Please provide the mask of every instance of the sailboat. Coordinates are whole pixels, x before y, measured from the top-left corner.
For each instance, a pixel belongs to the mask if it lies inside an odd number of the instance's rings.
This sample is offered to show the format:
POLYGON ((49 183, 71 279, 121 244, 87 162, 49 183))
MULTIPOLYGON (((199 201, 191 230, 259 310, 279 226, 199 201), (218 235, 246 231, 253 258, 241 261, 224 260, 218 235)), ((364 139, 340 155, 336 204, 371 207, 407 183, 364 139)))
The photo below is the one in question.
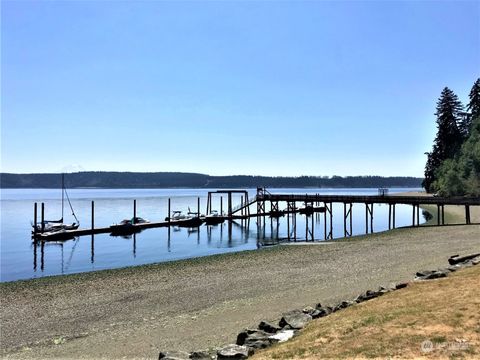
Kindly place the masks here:
POLYGON ((39 224, 37 224, 35 229, 35 224, 32 223, 33 231, 37 233, 44 233, 48 232, 50 233, 63 232, 66 230, 77 230, 80 224, 78 219, 76 216, 72 206, 67 192, 65 186, 64 178, 64 174, 62 174, 62 215, 61 219, 57 220, 45 220, 39 224), (64 224, 64 208, 65 198, 67 199, 69 206, 76 221, 70 224, 64 224))

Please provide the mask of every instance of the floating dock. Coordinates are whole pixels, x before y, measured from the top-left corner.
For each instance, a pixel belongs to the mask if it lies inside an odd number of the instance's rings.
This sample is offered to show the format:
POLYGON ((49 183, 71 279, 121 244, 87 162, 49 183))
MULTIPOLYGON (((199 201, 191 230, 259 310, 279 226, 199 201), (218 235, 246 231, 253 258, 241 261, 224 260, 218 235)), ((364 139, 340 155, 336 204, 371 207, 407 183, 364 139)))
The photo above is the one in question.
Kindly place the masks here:
MULTIPOLYGON (((448 205, 465 206, 465 224, 473 224, 470 217, 470 206, 480 206, 480 198, 473 198, 457 197, 453 198, 422 196, 404 196, 388 195, 383 191, 377 195, 333 195, 311 194, 272 194, 264 188, 257 188, 257 195, 250 200, 246 190, 221 190, 208 192, 206 210, 208 215, 211 211, 212 197, 216 195, 227 195, 227 214, 221 217, 223 221, 242 220, 254 217, 261 218, 269 217, 276 218, 287 215, 288 240, 291 236, 291 229, 295 231, 291 238, 296 239, 296 213, 307 215, 306 228, 306 241, 310 235, 313 241, 313 230, 309 230, 308 215, 315 213, 319 216, 323 212, 325 239, 333 239, 333 203, 343 204, 344 237, 352 236, 352 228, 353 204, 365 204, 365 226, 367 234, 373 232, 373 205, 378 204, 384 204, 389 206, 388 229, 396 228, 395 217, 395 207, 400 204, 412 206, 412 226, 420 226, 420 205, 432 205, 437 207, 437 226, 445 225, 444 207, 448 205), (232 198, 233 194, 241 195, 241 203, 234 207, 232 198), (279 203, 287 203, 287 208, 279 209, 279 203), (251 213, 251 206, 256 207, 256 213, 251 213), (329 221, 329 229, 327 229, 327 217, 329 221)), ((95 227, 95 206, 92 200, 91 207, 91 227, 87 228, 57 232, 37 232, 33 233, 34 240, 45 241, 71 238, 81 236, 115 232, 116 225, 105 227, 95 227)), ((194 226, 189 226, 188 220, 171 220, 132 224, 129 229, 132 233, 139 232, 144 229, 176 226, 185 227, 198 227, 201 222, 194 226)), ((35 229, 37 222, 37 203, 34 203, 34 217, 35 229)), ((44 204, 41 203, 41 224, 44 224, 44 204)), ((133 218, 136 218, 136 200, 133 200, 133 218)), ((223 214, 223 197, 220 197, 220 214, 223 214)), ((197 201, 197 214, 200 214, 200 197, 197 201)), ((171 215, 171 203, 169 198, 168 203, 168 214, 171 215)))

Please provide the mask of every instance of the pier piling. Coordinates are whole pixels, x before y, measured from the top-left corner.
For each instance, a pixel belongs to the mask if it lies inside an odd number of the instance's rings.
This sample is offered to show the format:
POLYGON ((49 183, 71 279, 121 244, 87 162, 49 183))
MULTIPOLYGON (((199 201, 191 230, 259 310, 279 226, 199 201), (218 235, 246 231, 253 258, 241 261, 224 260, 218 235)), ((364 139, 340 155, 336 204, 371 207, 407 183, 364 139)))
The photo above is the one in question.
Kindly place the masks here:
POLYGON ((43 201, 41 204, 41 232, 43 233, 45 230, 45 207, 43 201))
POLYGON ((133 203, 133 224, 137 223, 136 222, 136 200, 134 200, 133 203))
POLYGON ((95 227, 94 216, 94 201, 91 201, 91 227, 92 231, 93 231, 95 227))
POLYGON ((37 202, 35 202, 34 205, 34 235, 36 235, 37 231, 37 202))

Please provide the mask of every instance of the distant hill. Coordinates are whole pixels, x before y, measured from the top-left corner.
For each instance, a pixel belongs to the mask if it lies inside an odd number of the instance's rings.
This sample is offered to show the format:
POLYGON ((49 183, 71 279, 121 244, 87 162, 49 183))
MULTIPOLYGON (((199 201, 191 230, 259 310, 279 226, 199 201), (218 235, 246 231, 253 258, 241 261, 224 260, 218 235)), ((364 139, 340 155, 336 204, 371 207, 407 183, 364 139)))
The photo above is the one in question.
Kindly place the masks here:
MULTIPOLYGON (((329 188, 368 188, 391 187, 406 187, 417 188, 421 187, 422 178, 408 177, 353 176, 343 177, 338 176, 328 177, 307 176, 295 177, 276 177, 237 175, 229 176, 213 176, 195 173, 163 172, 150 173, 138 172, 79 172, 65 174, 65 185, 69 188, 253 188, 257 187, 278 188, 300 188, 304 187, 329 188)), ((0 188, 61 188, 61 174, 22 174, 0 173, 0 188)))

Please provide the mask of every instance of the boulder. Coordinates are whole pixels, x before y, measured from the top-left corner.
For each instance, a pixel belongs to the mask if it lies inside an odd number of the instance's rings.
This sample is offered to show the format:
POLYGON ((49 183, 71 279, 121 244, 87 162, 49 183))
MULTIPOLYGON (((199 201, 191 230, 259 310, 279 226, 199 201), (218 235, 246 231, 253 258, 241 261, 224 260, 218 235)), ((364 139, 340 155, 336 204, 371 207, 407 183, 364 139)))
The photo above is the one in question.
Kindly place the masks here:
POLYGON ((333 312, 335 312, 342 309, 346 308, 354 304, 354 302, 350 301, 342 301, 342 302, 338 304, 333 308, 333 312))
POLYGON ((404 288, 408 286, 408 283, 404 282, 400 283, 399 283, 395 285, 395 288, 396 290, 404 288))
POLYGON ((253 348, 257 349, 266 347, 271 345, 274 340, 270 339, 271 333, 268 333, 262 330, 252 329, 247 329, 238 334, 236 344, 238 345, 242 345, 253 348))
POLYGON ((261 321, 258 326, 258 329, 262 330, 268 333, 275 333, 281 330, 282 329, 278 326, 273 324, 266 321, 261 321))
POLYGON ((448 260, 448 261, 450 265, 454 265, 459 263, 463 263, 476 258, 480 256, 480 253, 475 253, 477 254, 473 254, 465 256, 459 257, 461 256, 455 255, 451 256, 448 260))
POLYGON ((186 360, 190 359, 190 354, 186 352, 178 351, 170 351, 166 352, 160 352, 159 355, 158 359, 161 360, 186 360))
MULTIPOLYGON (((322 312, 317 309, 310 306, 308 306, 302 310, 303 312, 304 313, 309 315, 314 319, 318 318, 322 316, 322 312)), ((320 305, 321 307, 321 304, 319 304, 316 306, 320 305)))
POLYGON ((358 303, 370 300, 379 296, 383 294, 380 289, 380 291, 376 291, 368 290, 363 294, 361 294, 355 298, 354 302, 358 303))
POLYGON ((427 271, 416 272, 416 280, 428 280, 446 277, 449 272, 449 270, 445 269, 441 270, 427 271))
POLYGON ((206 350, 204 351, 195 351, 190 354, 190 359, 195 360, 211 360, 216 359, 216 357, 215 353, 212 353, 206 350))
MULTIPOLYGON (((323 317, 328 315, 333 312, 333 310, 332 308, 327 306, 326 307, 322 307, 319 303, 320 307, 318 307, 318 304, 316 309, 317 311, 316 315, 315 313, 316 318, 323 317)), ((313 319, 313 316, 312 317, 313 319)))
POLYGON ((279 324, 283 329, 284 327, 289 326, 293 329, 300 329, 304 328, 307 324, 308 322, 312 320, 312 317, 309 315, 302 312, 304 311, 298 310, 294 310, 284 314, 279 323, 279 324))
POLYGON ((217 351, 217 359, 245 359, 249 356, 253 355, 254 351, 252 348, 249 348, 245 346, 233 344, 231 344, 221 348, 217 351))

